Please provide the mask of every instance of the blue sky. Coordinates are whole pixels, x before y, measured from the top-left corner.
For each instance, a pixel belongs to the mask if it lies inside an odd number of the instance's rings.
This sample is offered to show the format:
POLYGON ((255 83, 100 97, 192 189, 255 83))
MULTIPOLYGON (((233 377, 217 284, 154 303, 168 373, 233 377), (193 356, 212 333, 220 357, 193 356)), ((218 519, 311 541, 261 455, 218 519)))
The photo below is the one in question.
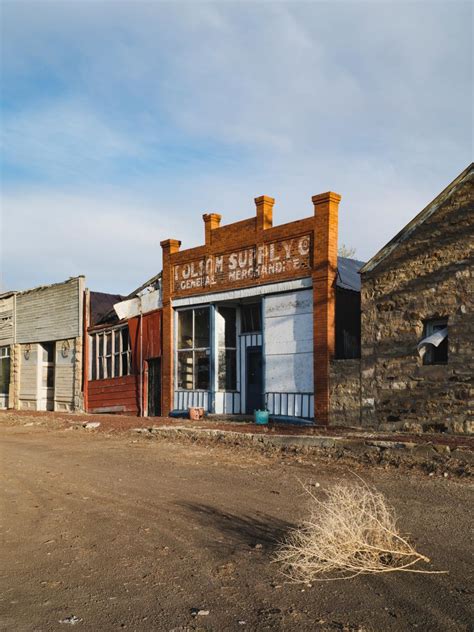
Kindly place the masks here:
POLYGON ((203 212, 221 212, 226 223, 254 215, 253 197, 264 194, 275 196, 274 224, 312 215, 311 195, 328 190, 341 192, 340 241, 356 248, 358 259, 368 259, 472 161, 472 8, 469 2, 354 2, 193 2, 1 1, 2 289, 21 289, 85 273, 90 289, 127 293, 161 268, 161 239, 178 237, 186 248, 202 243, 204 232, 201 216, 203 212))

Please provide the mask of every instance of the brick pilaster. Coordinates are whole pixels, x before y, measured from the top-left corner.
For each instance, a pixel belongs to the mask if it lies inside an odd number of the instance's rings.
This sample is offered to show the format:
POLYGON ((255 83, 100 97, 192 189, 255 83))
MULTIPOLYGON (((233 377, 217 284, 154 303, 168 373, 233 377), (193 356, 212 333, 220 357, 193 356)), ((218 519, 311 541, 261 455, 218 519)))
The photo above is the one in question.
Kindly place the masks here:
POLYGON ((328 424, 330 403, 329 399, 330 375, 330 362, 335 352, 335 290, 337 269, 338 227, 338 208, 341 196, 333 191, 313 196, 314 212, 315 213, 313 263, 312 279, 313 283, 313 342, 314 346, 313 363, 315 406, 315 421, 319 424, 328 424))
POLYGON ((210 246, 212 237, 212 231, 220 226, 221 219, 221 215, 216 213, 203 214, 203 220, 205 224, 205 242, 206 246, 210 246))
POLYGON ((173 283, 173 273, 171 259, 171 255, 179 251, 181 242, 173 239, 168 239, 160 243, 162 250, 162 302, 163 306, 162 313, 162 390, 162 415, 168 415, 173 408, 174 383, 173 322, 173 310, 171 304, 171 299, 173 283))
POLYGON ((273 207, 275 202, 274 198, 265 195, 255 198, 257 218, 257 231, 267 230, 272 227, 273 221, 273 207))

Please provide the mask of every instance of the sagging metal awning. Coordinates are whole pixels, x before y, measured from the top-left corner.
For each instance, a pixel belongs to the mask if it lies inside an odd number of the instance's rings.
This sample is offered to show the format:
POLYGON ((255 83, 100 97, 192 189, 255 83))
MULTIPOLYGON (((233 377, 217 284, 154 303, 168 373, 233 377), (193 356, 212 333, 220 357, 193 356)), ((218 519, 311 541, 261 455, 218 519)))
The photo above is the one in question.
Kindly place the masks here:
POLYGON ((427 349, 427 345, 432 345, 437 348, 448 335, 448 329, 446 326, 445 328, 438 330, 421 340, 417 346, 417 350, 421 358, 423 358, 425 354, 427 349))

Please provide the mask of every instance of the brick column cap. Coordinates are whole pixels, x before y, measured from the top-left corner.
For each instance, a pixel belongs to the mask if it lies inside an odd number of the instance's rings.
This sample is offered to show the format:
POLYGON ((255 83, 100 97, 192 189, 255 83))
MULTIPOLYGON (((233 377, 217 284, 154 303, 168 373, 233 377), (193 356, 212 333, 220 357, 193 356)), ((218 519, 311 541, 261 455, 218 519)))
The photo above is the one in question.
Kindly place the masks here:
POLYGON ((167 239, 160 242, 160 245, 163 249, 168 248, 171 250, 175 250, 174 249, 178 250, 181 245, 181 241, 180 240, 172 239, 167 239))
POLYGON ((217 223, 221 223, 220 222, 222 218, 222 215, 217 213, 206 213, 202 215, 204 222, 208 222, 212 221, 217 223))
POLYGON ((261 196, 254 198, 255 204, 258 206, 264 203, 267 203, 273 205, 275 202, 275 198, 265 195, 261 195, 261 196))
POLYGON ((328 202, 334 202, 338 203, 342 199, 341 195, 337 193, 332 191, 322 193, 312 196, 312 201, 314 205, 316 205, 328 202))

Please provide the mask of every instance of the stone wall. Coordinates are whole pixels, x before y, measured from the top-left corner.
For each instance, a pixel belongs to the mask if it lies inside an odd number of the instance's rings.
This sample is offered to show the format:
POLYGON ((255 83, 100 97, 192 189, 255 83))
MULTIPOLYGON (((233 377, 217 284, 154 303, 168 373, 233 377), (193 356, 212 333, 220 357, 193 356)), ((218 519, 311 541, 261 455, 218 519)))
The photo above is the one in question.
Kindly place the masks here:
POLYGON ((473 169, 432 214, 371 271, 362 274, 362 421, 363 425, 405 427, 419 424, 425 429, 467 431, 472 416, 473 392, 474 323, 473 314, 473 251, 474 247, 473 226, 473 169), (417 352, 417 345, 424 335, 424 320, 448 317, 448 363, 441 365, 424 365, 417 352))
POLYGON ((361 376, 359 359, 341 359, 332 361, 330 367, 330 424, 333 426, 359 426, 360 422, 361 376))

